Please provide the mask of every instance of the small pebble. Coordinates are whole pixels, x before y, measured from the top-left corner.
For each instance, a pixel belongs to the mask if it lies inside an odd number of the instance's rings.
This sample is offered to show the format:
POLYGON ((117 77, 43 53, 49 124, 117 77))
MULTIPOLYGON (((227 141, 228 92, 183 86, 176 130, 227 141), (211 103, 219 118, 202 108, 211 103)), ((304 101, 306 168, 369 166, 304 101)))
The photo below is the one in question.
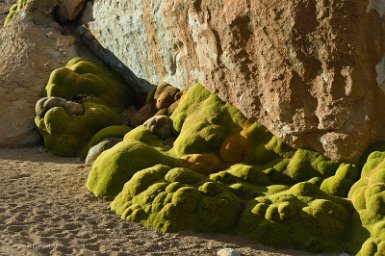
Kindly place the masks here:
POLYGON ((343 253, 338 256, 351 256, 351 255, 345 252, 343 252, 343 253))
POLYGON ((241 256, 241 254, 238 250, 231 248, 226 248, 219 250, 217 253, 218 256, 241 256))

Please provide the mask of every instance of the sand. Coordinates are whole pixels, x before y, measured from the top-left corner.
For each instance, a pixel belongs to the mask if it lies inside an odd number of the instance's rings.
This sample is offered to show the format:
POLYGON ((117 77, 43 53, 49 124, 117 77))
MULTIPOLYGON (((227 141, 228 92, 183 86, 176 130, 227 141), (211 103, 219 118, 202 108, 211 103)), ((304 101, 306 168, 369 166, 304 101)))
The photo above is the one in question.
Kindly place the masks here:
POLYGON ((313 255, 336 256, 340 254, 313 254, 289 250, 279 250, 259 245, 253 242, 230 235, 212 234, 198 234, 191 232, 186 232, 166 234, 151 230, 136 223, 131 223, 122 220, 109 209, 109 202, 94 197, 86 190, 84 186, 90 167, 83 164, 78 158, 59 158, 43 151, 37 147, 16 149, 0 149, 0 255, 150 255, 217 255, 217 251, 223 248, 230 247, 238 249, 244 255, 292 255, 298 256, 313 255))

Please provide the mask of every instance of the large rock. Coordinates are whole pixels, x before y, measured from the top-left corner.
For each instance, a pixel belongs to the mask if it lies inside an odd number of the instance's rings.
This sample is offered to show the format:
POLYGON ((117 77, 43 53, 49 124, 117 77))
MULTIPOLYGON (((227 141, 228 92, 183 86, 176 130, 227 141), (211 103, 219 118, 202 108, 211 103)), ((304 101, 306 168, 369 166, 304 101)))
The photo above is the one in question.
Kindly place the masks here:
POLYGON ((384 36, 383 21, 385 2, 376 0, 350 1, 265 0, 257 1, 236 0, 222 1, 213 0, 203 1, 174 0, 166 1, 146 1, 142 0, 124 1, 107 0, 94 2, 93 20, 86 26, 104 48, 112 52, 138 76, 153 83, 166 82, 177 87, 184 87, 198 81, 227 101, 235 105, 246 117, 257 120, 286 142, 293 146, 311 148, 332 158, 347 161, 356 161, 365 148, 372 142, 385 139, 385 119, 383 115, 385 100, 384 36))
POLYGON ((54 1, 44 0, 39 1, 32 1, 21 11, 20 15, 14 16, 11 23, 0 30, 0 50, 1 54, 0 71, 0 147, 11 146, 17 146, 33 144, 39 141, 39 136, 33 122, 34 114, 34 106, 36 102, 41 96, 42 89, 49 77, 50 72, 55 68, 64 64, 77 54, 74 44, 75 39, 71 36, 67 36, 60 34, 58 26, 51 17, 54 6, 54 1))
POLYGON ((64 22, 65 21, 72 21, 76 19, 81 13, 85 6, 86 2, 86 0, 58 0, 57 13, 59 20, 64 22))

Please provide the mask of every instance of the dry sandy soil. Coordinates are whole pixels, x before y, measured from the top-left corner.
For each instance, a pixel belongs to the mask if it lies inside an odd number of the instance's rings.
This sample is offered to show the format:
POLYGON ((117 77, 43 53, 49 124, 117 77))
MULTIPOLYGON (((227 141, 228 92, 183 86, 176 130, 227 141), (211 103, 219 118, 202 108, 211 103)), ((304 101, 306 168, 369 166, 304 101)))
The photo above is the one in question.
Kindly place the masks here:
MULTIPOLYGON (((79 159, 71 158, 60 158, 41 151, 38 147, 15 149, 0 149, 0 255, 149 255, 200 255, 216 255, 219 249, 227 247, 237 248, 244 255, 287 255, 304 256, 313 254, 294 251, 272 249, 252 242, 229 235, 211 234, 199 234, 188 232, 166 234, 151 230, 136 223, 130 223, 122 220, 107 208, 109 203, 94 197, 86 190, 84 186, 90 167, 84 165, 79 159)), ((336 256, 339 254, 322 254, 329 256, 336 256)))

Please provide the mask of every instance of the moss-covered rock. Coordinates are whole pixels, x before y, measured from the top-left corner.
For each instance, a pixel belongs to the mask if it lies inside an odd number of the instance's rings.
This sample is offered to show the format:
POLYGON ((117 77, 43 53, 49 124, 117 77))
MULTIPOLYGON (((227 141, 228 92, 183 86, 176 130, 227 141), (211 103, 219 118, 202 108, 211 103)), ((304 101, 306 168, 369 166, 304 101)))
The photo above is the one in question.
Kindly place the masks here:
POLYGON ((46 96, 54 96, 63 98, 69 100, 77 100, 84 98, 104 104, 119 111, 130 105, 133 100, 128 87, 124 86, 114 79, 110 77, 106 71, 92 63, 86 60, 79 58, 74 58, 67 63, 65 67, 55 69, 51 74, 48 82, 44 90, 46 96))
POLYGON ((183 95, 177 108, 172 115, 173 125, 175 132, 179 134, 174 144, 173 150, 176 156, 180 157, 187 154, 217 153, 220 149, 221 145, 230 132, 247 121, 239 111, 235 111, 233 107, 223 102, 216 96, 200 85, 196 84, 188 89, 183 95))
POLYGON ((137 172, 143 169, 159 164, 163 164, 173 166, 177 160, 164 154, 160 151, 140 141, 132 139, 128 139, 117 144, 113 147, 103 152, 96 160, 93 165, 86 184, 87 189, 92 192, 95 196, 109 199, 113 199, 122 189, 124 184, 137 172))
POLYGON ((115 124, 119 124, 121 121, 120 115, 115 111, 105 105, 92 102, 83 102, 84 110, 85 110, 83 115, 69 115, 62 107, 56 107, 52 108, 41 118, 38 116, 35 117, 35 123, 43 137, 45 146, 48 151, 59 156, 78 156, 94 134, 105 127, 115 124))
POLYGON ((352 202, 354 207, 357 212, 352 220, 352 231, 350 232, 349 251, 357 255, 368 255, 372 256, 385 254, 385 152, 376 151, 370 154, 362 170, 361 177, 352 187, 349 192, 349 198, 352 202))
MULTIPOLYGON (((44 89, 44 93, 46 97, 38 101, 36 108, 37 115, 35 118, 35 123, 44 139, 45 146, 48 151, 61 156, 85 156, 89 148, 96 141, 90 141, 97 132, 109 126, 118 125, 122 123, 121 113, 127 106, 131 104, 131 97, 129 89, 124 86, 110 77, 107 72, 88 61, 78 58, 74 58, 68 62, 66 66, 53 71, 47 84, 44 89), (84 111, 71 112, 67 110, 76 107, 84 111)), ((99 136, 104 136, 105 131, 95 137, 94 140, 100 140, 99 136)), ((116 128, 110 128, 108 132, 117 133, 116 128)), ((119 134, 127 129, 119 128, 119 134)))
POLYGON ((350 205, 349 201, 339 198, 330 196, 320 190, 313 184, 306 182, 294 185, 289 189, 267 196, 263 196, 257 197, 248 204, 242 213, 238 230, 239 234, 271 246, 282 248, 293 248, 316 252, 325 251, 337 251, 343 249, 343 243, 350 217, 350 205))
POLYGON ((4 27, 10 24, 11 21, 16 14, 26 5, 27 1, 28 0, 18 0, 16 4, 12 5, 9 10, 9 12, 4 22, 4 27))
POLYGON ((200 232, 222 232, 231 229, 236 225, 241 209, 241 204, 239 199, 234 195, 224 186, 192 171, 185 168, 173 168, 163 165, 155 165, 155 166, 139 171, 125 185, 122 191, 111 204, 111 208, 124 219, 139 222, 147 226, 166 232, 173 232, 185 230, 190 230, 200 232))
POLYGON ((344 199, 353 183, 359 178, 359 169, 354 165, 333 161, 311 150, 290 148, 260 124, 250 122, 237 110, 214 95, 197 83, 183 93, 177 108, 171 116, 174 133, 178 136, 172 145, 168 145, 144 126, 139 126, 125 134, 123 142, 102 153, 93 165, 86 187, 97 196, 109 199, 115 198, 111 206, 123 219, 140 222, 147 226, 164 231, 192 230, 202 232, 219 232, 235 229, 239 234, 269 245, 317 251, 342 250, 350 218, 356 218, 349 201, 344 199))
POLYGON ((232 165, 229 169, 219 172, 210 175, 210 179, 220 182, 224 184, 230 188, 237 196, 243 199, 247 202, 257 196, 260 196, 278 192, 289 188, 285 185, 274 185, 271 179, 259 168, 255 166, 240 163, 232 165))

